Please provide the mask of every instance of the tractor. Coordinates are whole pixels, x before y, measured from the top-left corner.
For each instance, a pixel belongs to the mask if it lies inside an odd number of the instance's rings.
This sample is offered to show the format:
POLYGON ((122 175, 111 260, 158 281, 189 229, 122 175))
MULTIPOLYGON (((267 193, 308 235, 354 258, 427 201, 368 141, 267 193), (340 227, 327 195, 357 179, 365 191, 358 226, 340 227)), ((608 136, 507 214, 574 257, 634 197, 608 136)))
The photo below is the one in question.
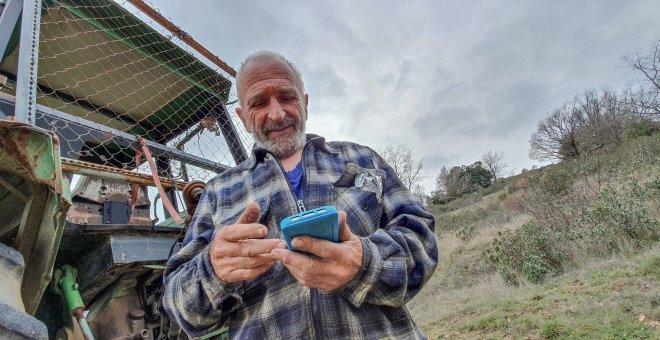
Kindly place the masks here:
MULTIPOLYGON (((251 140, 235 116, 229 114, 236 97, 231 91, 233 70, 177 26, 141 0, 0 0, 0 263, 4 274, 0 280, 0 339, 188 339, 185 333, 162 311, 162 272, 167 259, 180 248, 187 224, 207 180, 246 159, 251 140)), ((203 338, 227 338, 224 329, 203 338)))

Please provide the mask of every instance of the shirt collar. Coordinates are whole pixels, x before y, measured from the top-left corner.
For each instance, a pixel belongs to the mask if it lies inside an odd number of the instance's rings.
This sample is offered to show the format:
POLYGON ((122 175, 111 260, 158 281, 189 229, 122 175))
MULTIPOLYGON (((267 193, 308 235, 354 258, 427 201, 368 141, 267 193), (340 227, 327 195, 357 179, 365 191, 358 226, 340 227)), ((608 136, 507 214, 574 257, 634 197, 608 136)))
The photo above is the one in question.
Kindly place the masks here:
MULTIPOLYGON (((325 151, 333 155, 339 155, 339 151, 327 143, 323 137, 313 134, 306 134, 306 143, 304 147, 306 150, 308 145, 313 145, 316 149, 320 149, 325 151)), ((252 156, 246 161, 245 165, 249 170, 255 167, 258 162, 263 162, 266 156, 271 153, 265 149, 255 145, 252 150, 252 156)))

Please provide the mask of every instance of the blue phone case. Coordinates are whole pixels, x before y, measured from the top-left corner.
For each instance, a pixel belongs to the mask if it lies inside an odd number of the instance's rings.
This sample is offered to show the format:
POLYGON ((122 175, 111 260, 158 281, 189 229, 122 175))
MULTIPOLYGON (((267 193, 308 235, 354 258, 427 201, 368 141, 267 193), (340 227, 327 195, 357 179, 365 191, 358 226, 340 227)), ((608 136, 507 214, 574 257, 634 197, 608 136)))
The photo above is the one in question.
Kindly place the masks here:
POLYGON ((309 236, 330 241, 337 243, 339 239, 338 212, 334 206, 324 206, 296 214, 283 219, 280 223, 281 230, 285 241, 289 249, 295 251, 299 251, 291 245, 291 240, 297 236, 309 236))

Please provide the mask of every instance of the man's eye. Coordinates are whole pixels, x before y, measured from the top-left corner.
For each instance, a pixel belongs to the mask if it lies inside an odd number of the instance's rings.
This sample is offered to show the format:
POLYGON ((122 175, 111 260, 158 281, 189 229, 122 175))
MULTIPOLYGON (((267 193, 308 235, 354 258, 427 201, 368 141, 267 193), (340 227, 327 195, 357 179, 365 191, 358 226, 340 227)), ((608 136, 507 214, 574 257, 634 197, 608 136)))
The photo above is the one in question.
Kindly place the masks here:
POLYGON ((280 97, 280 101, 283 102, 290 102, 295 100, 297 98, 293 96, 282 96, 284 97, 280 97))
POLYGON ((265 101, 261 100, 257 101, 256 101, 252 103, 251 107, 256 108, 262 107, 265 106, 265 101))

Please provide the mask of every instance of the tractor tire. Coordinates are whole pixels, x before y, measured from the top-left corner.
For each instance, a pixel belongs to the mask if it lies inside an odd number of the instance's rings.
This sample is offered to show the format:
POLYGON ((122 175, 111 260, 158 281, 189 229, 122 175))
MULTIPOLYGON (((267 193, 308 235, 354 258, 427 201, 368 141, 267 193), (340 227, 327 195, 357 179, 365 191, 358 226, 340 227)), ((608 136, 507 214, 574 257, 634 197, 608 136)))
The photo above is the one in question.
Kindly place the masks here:
POLYGON ((25 267, 22 255, 14 249, 0 243, 0 286, 0 324, 0 339, 16 340, 21 339, 48 339, 48 333, 45 324, 32 316, 25 313, 25 310, 21 296, 21 285, 24 268, 25 267))

